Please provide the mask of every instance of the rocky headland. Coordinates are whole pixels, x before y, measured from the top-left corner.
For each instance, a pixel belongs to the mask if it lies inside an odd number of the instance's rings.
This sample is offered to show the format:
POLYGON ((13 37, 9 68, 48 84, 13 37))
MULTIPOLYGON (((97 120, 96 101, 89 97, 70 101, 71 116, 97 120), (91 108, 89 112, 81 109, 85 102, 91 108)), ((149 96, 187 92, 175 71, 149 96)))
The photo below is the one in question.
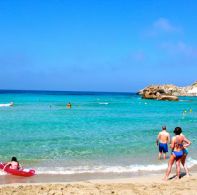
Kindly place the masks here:
POLYGON ((171 84, 159 85, 152 85, 145 88, 139 91, 138 94, 141 95, 142 98, 148 99, 165 100, 173 101, 177 101, 179 100, 178 96, 197 96, 197 80, 196 82, 189 86, 183 87, 179 87, 171 84))

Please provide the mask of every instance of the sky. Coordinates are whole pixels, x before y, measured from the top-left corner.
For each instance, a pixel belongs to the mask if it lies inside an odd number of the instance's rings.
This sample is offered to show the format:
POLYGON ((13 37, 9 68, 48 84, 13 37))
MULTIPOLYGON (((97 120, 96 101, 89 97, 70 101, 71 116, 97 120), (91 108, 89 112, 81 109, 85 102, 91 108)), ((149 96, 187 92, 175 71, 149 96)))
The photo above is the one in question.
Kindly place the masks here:
POLYGON ((185 86, 194 83, 197 79, 197 16, 196 12, 197 8, 197 1, 193 0, 167 0, 163 1, 155 0, 71 0, 0 0, 0 89, 35 90, 85 91, 128 92, 135 92, 151 84, 174 84, 180 86, 185 86))

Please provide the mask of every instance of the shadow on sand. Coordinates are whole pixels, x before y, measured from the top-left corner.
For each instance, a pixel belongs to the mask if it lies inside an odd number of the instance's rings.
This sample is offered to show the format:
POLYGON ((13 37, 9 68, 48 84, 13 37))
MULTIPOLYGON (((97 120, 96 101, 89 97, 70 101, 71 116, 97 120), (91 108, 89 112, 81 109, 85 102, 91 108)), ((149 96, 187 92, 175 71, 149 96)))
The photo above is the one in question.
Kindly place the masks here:
MULTIPOLYGON (((171 177, 167 180, 171 180, 176 178, 178 176, 175 175, 171 177)), ((180 176, 181 179, 183 177, 186 176, 186 173, 181 173, 180 176)))

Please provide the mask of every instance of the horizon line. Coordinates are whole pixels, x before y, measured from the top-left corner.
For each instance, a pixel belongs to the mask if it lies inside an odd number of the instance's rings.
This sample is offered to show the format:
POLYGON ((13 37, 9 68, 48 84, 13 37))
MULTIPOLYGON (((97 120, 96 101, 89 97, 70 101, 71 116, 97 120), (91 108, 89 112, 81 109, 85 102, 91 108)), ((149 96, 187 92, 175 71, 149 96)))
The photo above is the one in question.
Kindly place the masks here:
POLYGON ((133 92, 130 92, 126 91, 128 92, 122 91, 123 92, 119 91, 87 91, 83 90, 85 91, 81 90, 77 91, 78 90, 72 90, 74 91, 69 90, 65 91, 67 90, 51 90, 43 89, 45 90, 37 89, 0 89, 0 91, 13 91, 17 92, 15 91, 22 92, 69 92, 73 93, 71 92, 75 93, 79 92, 84 93, 82 92, 87 93, 122 93, 133 94, 137 93, 137 91, 133 92))

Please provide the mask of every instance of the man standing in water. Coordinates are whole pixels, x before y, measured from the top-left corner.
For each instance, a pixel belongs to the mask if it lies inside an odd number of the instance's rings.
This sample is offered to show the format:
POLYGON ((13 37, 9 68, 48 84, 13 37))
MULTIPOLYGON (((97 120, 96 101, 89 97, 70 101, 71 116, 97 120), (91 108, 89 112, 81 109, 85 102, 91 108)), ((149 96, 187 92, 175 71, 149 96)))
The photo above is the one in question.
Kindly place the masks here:
POLYGON ((162 153, 163 155, 163 159, 166 159, 166 154, 168 151, 168 143, 170 143, 170 135, 166 130, 166 126, 162 126, 162 131, 160 131, 157 137, 156 142, 156 143, 159 147, 159 153, 158 157, 159 161, 161 158, 162 153))

